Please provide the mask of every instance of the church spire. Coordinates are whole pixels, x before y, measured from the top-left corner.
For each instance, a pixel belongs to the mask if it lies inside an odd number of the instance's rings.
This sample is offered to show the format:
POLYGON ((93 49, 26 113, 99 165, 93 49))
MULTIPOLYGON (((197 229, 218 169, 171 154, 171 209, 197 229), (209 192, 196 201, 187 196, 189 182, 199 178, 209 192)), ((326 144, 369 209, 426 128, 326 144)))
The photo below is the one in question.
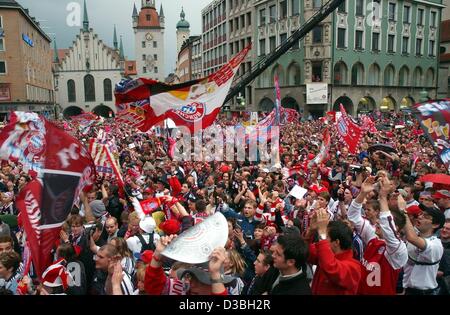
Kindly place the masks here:
POLYGON ((86 0, 84 0, 84 9, 83 26, 83 31, 88 32, 89 32, 89 22, 87 9, 86 0))
POLYGON ((116 29, 116 25, 114 25, 114 30, 113 41, 114 49, 117 50, 118 48, 118 43, 116 29))
POLYGON ((160 17, 164 17, 164 15, 162 3, 161 3, 160 7, 160 11, 159 15, 160 17))
POLYGON ((122 36, 120 36, 120 49, 119 54, 120 60, 124 60, 125 59, 124 54, 124 50, 123 45, 122 36))
POLYGON ((55 36, 53 40, 54 44, 54 50, 53 61, 54 63, 58 63, 60 62, 56 43, 56 39, 55 36))
POLYGON ((133 17, 134 18, 139 16, 138 13, 136 5, 136 3, 134 3, 133 12, 132 18, 133 17))

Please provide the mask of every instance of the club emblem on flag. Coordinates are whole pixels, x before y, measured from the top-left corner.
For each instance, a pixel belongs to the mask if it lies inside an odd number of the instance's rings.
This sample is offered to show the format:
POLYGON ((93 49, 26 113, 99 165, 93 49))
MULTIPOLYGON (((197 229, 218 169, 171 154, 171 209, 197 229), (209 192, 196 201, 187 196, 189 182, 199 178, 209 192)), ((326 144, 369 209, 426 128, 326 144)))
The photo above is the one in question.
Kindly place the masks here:
POLYGON ((194 121, 200 119, 204 116, 205 112, 205 106, 203 103, 199 102, 195 102, 193 103, 192 103, 182 107, 181 110, 175 110, 174 112, 183 119, 187 121, 194 121))
POLYGON ((33 131, 27 136, 26 140, 28 144, 28 150, 32 153, 36 155, 37 155, 43 152, 45 145, 45 139, 43 135, 39 132, 37 131, 33 131))
POLYGON ((346 136, 347 134, 347 127, 344 120, 339 120, 338 125, 339 131, 342 136, 346 136))

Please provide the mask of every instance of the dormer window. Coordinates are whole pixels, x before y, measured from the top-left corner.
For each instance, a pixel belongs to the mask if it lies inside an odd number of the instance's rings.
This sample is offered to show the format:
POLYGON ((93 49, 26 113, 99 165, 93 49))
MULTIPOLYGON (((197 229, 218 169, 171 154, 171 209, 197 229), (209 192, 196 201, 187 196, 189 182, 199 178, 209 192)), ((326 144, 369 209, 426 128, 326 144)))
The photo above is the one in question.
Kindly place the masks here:
POLYGON ((146 15, 146 19, 147 21, 151 21, 151 15, 147 14, 149 15, 146 15))

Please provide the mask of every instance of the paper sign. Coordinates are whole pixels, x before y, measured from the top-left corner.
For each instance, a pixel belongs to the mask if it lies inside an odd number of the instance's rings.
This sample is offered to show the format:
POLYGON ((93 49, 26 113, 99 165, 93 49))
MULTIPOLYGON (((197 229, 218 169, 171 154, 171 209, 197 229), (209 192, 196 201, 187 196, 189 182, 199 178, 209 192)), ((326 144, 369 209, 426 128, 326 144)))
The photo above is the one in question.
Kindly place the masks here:
POLYGON ((209 257, 214 249, 218 247, 224 247, 228 238, 228 225, 226 220, 222 213, 218 212, 180 234, 172 243, 171 242, 161 254, 177 261, 193 264, 199 264, 209 261, 209 257))
POLYGON ((302 199, 307 192, 307 189, 305 189, 297 185, 296 184, 290 192, 289 195, 293 196, 298 199, 302 199))

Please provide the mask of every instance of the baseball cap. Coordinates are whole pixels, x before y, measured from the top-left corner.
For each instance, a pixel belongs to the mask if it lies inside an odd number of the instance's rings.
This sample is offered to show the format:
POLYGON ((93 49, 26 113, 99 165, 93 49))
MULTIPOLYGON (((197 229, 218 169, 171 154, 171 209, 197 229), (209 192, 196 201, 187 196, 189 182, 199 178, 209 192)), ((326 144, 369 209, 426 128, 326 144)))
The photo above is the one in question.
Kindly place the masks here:
MULTIPOLYGON (((211 280, 209 272, 209 262, 205 263, 191 266, 191 267, 184 269, 179 269, 177 272, 177 277, 178 279, 182 279, 184 277, 188 274, 192 275, 200 282, 207 285, 212 285, 211 280)), ((228 275, 223 274, 223 266, 221 272, 223 276, 223 284, 227 284, 231 282, 236 279, 235 277, 228 275)))
POLYGON ((413 205, 406 208, 407 213, 416 217, 417 216, 421 214, 422 212, 422 211, 419 206, 415 205, 413 205))
POLYGON ((446 198, 450 199, 450 192, 447 190, 438 190, 432 197, 435 199, 448 199, 446 198))

